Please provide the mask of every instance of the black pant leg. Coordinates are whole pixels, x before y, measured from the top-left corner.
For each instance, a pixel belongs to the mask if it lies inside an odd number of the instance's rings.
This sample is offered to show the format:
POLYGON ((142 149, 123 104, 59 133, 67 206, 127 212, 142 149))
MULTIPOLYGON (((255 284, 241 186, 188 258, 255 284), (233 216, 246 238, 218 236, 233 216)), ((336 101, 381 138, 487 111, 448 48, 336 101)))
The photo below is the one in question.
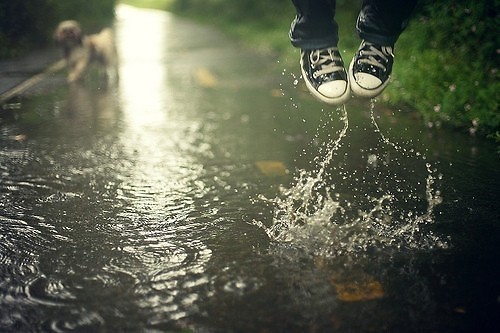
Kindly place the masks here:
POLYGON ((383 45, 394 45, 400 35, 406 27, 410 16, 418 0, 363 0, 363 5, 357 20, 356 27, 361 38, 370 42, 383 45))
POLYGON ((304 49, 318 49, 336 46, 338 42, 338 27, 334 19, 335 11, 335 0, 292 0, 297 12, 296 16, 292 23, 289 35, 292 44, 296 47, 304 49))

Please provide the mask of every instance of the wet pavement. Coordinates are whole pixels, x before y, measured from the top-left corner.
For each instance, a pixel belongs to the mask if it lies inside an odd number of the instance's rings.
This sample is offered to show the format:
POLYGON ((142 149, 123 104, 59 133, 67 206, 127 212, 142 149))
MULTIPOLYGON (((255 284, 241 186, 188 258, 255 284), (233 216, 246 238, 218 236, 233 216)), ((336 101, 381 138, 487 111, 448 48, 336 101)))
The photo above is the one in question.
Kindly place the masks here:
POLYGON ((21 93, 25 92, 35 84, 40 82, 41 78, 32 83, 24 84, 48 70, 55 64, 58 70, 61 66, 60 59, 61 55, 60 51, 54 48, 48 48, 50 49, 37 50, 30 54, 20 58, 5 60, 0 61, 0 103, 5 103, 11 98, 21 93))
MULTIPOLYGON (((257 53, 230 40, 217 31, 163 12, 118 6, 115 28, 120 59, 120 84, 107 87, 91 73, 83 84, 67 86, 64 71, 49 73, 18 96, 5 101, 0 120, 0 332, 497 332, 500 302, 499 156, 493 143, 454 131, 425 128, 410 114, 367 101, 353 101, 338 110, 318 103, 305 91, 301 78, 271 57, 257 53)), ((30 60, 0 65, 2 91, 58 60, 57 50, 51 50, 37 62, 30 60)))

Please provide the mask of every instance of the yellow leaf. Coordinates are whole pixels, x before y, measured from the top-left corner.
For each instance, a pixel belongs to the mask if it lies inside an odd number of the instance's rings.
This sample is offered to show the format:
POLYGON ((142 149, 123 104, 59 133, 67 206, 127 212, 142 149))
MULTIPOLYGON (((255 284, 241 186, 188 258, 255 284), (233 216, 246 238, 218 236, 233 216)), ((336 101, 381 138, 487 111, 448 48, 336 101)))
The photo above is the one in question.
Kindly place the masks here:
POLYGON ((27 138, 28 137, 24 134, 18 134, 20 135, 11 136, 10 138, 13 140, 20 142, 25 141, 27 138))
POLYGON ((280 161, 270 160, 266 160, 262 161, 258 161, 255 163, 257 167, 261 173, 267 176, 284 176, 288 174, 288 171, 284 163, 280 161))
POLYGON ((210 88, 215 87, 218 83, 216 78, 215 75, 205 68, 197 68, 194 74, 196 80, 199 85, 206 88, 210 88))
POLYGON ((382 298, 384 294, 383 288, 380 282, 371 277, 367 276, 357 281, 337 282, 332 280, 332 284, 334 285, 338 295, 338 299, 342 301, 349 302, 353 302, 364 301, 382 298))
POLYGON ((271 96, 274 97, 280 97, 278 98, 284 97, 284 94, 282 90, 280 89, 272 89, 271 92, 271 96))

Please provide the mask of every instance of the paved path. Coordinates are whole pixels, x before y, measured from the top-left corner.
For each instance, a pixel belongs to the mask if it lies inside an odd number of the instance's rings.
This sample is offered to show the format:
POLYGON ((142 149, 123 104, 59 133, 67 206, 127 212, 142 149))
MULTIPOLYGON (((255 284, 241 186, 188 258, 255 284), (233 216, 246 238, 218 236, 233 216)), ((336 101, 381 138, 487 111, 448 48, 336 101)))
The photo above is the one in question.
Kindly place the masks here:
POLYGON ((57 71, 63 68, 64 64, 61 60, 60 52, 55 48, 49 48, 47 49, 34 51, 30 54, 16 59, 0 60, 0 103, 3 103, 32 86, 43 79, 44 73, 57 71))

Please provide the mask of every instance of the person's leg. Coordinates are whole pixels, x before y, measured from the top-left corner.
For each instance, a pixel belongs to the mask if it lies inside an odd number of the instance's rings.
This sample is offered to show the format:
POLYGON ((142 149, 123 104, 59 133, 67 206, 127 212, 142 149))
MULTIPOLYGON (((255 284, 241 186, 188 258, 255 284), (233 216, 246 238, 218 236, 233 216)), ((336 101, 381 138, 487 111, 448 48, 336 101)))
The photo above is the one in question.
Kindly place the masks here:
POLYGON ((406 27, 410 16, 418 0, 364 0, 363 5, 357 20, 356 28, 363 41, 350 66, 349 73, 351 84, 351 88, 354 94, 361 97, 374 97, 381 93, 388 83, 392 69, 394 56, 393 52, 395 44, 400 35, 406 27))
POLYGON ((335 8, 335 0, 292 0, 298 13, 292 23, 289 36, 293 45, 301 49, 301 72, 307 87, 314 96, 324 102, 335 105, 344 103, 350 95, 347 72, 337 47, 338 39, 337 25, 334 20, 335 8))
POLYGON ((335 13, 335 1, 323 0, 292 0, 297 12, 296 16, 292 23, 289 35, 292 44, 296 47, 303 49, 321 49, 336 46, 338 42, 338 27, 334 19, 335 13))

